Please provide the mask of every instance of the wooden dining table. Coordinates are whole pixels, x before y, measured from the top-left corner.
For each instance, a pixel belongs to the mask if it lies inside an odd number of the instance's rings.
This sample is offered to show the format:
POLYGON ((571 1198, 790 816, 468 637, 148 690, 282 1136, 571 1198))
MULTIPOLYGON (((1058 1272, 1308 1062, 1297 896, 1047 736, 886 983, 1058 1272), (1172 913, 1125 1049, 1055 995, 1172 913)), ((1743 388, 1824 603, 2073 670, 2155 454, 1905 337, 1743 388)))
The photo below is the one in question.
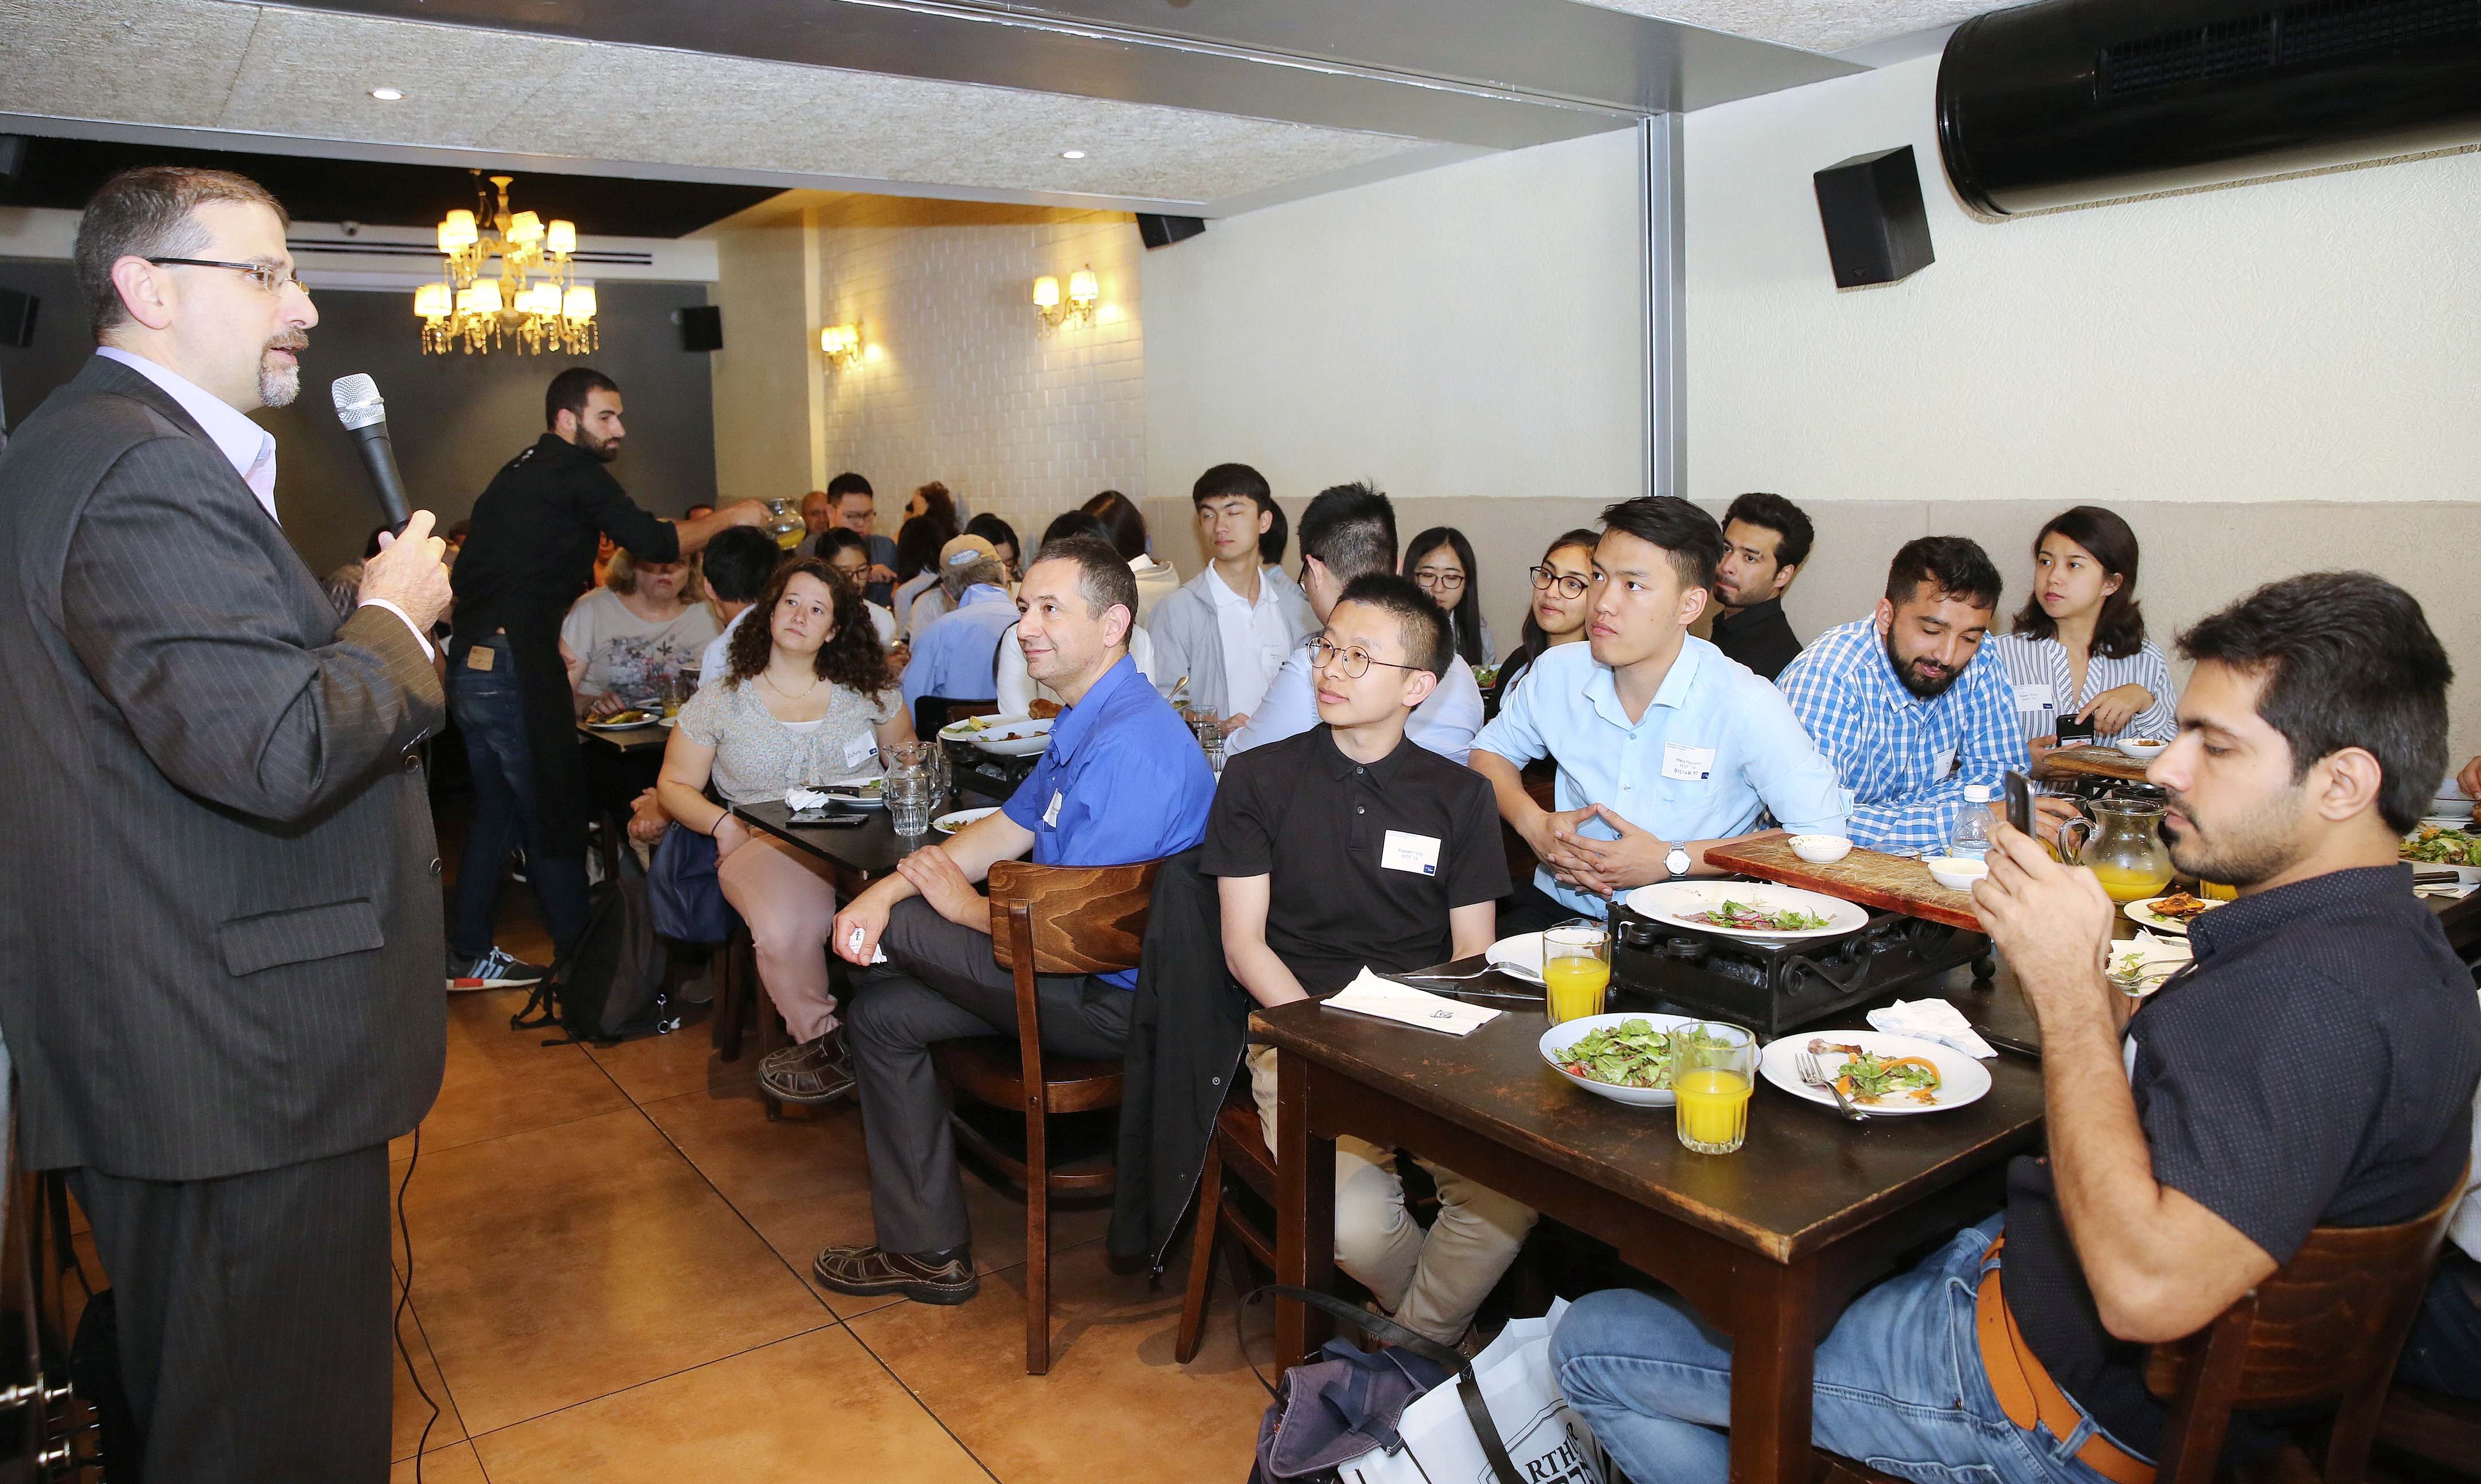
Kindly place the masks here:
MULTIPOLYGON (((2006 1161, 2040 1147, 2044 1098, 2037 1060, 2010 1053, 1985 1063, 1994 1084, 1979 1101, 1945 1113, 1875 1117, 1859 1125, 1764 1083, 1754 1092, 1744 1148, 1729 1157, 1695 1154, 1680 1144, 1669 1110, 1629 1107, 1574 1086, 1540 1057, 1541 1011, 1511 1008, 1462 1039, 1338 1011, 1311 1000, 1257 1013, 1252 1030, 1279 1049, 1277 1279, 1324 1290, 1333 1280, 1334 1139, 1346 1133, 1426 1157, 1615 1247, 1624 1263, 1668 1285, 1734 1342, 1730 1475, 1744 1484, 1789 1484, 1814 1477, 1810 1409, 1815 1343, 1853 1298, 1909 1254, 2000 1208, 2006 1161)), ((2039 1029, 2006 969, 1976 989, 1967 968, 1905 992, 1908 999, 1943 994, 1974 1022, 2037 1050, 2039 1029)), ((1293 1302, 1277 1305, 1277 1361, 1289 1366, 1312 1355, 1326 1334, 1320 1315, 1293 1302)), ((1496 973, 1459 987, 1468 992, 1539 993, 1496 973)), ((1832 1026, 1864 1026, 1862 1005, 1832 1018, 1832 1026)), ((1434 971, 1465 974, 1482 966, 1468 958, 1434 971)), ((1635 1008, 1615 984, 1611 1008, 1635 1008)))

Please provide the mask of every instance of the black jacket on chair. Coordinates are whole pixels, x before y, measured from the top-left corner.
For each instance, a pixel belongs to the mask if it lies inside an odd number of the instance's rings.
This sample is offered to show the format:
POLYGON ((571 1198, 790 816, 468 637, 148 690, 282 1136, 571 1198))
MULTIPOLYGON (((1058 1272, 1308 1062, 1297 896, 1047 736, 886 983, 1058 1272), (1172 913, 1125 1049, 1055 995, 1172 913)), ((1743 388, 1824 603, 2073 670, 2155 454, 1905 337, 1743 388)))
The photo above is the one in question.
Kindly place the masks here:
POLYGON ((1217 880, 1198 871, 1202 850, 1194 848, 1163 862, 1154 885, 1125 1060, 1113 1213, 1106 1246, 1119 1259, 1144 1257, 1157 1272, 1192 1200, 1216 1116, 1240 1070, 1253 1001, 1228 973, 1221 945, 1217 880))

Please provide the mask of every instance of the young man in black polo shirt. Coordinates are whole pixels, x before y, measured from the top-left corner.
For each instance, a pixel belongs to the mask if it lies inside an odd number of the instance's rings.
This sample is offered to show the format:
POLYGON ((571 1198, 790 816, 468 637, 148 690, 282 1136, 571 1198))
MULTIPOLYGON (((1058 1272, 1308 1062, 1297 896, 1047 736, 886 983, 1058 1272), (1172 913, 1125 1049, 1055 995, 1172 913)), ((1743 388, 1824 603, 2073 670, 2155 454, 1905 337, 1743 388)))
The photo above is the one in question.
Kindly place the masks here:
MULTIPOLYGON (((1509 889, 1493 794, 1480 776, 1407 740, 1406 723, 1454 658, 1445 615, 1414 583, 1394 574, 1361 576, 1345 587, 1310 657, 1319 725, 1229 760, 1211 814, 1202 869, 1219 880, 1225 955, 1235 976, 1265 1006, 1337 992, 1367 968, 1402 972, 1484 950, 1494 938, 1495 900, 1509 889)), ((1336 1258, 1402 1324, 1443 1343, 1457 1343, 1536 1218, 1530 1210, 1425 1160, 1439 1187, 1442 1212, 1426 1236, 1408 1214, 1391 1152, 1346 1137, 1337 1142, 1336 1258)), ((1275 1053, 1263 1047, 1249 1056, 1253 1088, 1270 1151, 1275 1141, 1275 1053)))
MULTIPOLYGON (((2113 907, 2090 872, 2054 863, 2037 842, 2000 826, 1975 906, 2041 1021, 2049 1157, 2016 1161, 2005 1211, 1848 1308, 1815 1356, 1815 1438, 1823 1448, 1910 1473, 1909 1464, 2042 1484, 2147 1484, 2167 1411, 2143 1384, 2148 1346, 2195 1333, 2293 1256, 2313 1227, 2390 1225, 2424 1214, 2448 1195, 2466 1160, 2481 1055, 2481 1006, 2435 915, 2416 898, 2396 848, 2444 769, 2447 660, 2413 598, 2367 573, 2323 573, 2272 584, 2181 637, 2196 668, 2179 706, 2181 736, 2148 771, 2171 795, 2163 830, 2179 870, 2239 886, 2240 898, 2192 924, 2196 962, 2129 1015, 2102 975, 2113 907)), ((1718 1338, 1684 1311, 1648 1294, 1605 1291, 1572 1309, 1553 1341, 1564 1393, 1632 1477, 1684 1481, 1724 1477, 1731 1356, 1718 1338)))
POLYGON ((1715 593, 1718 609, 1711 627, 1711 641, 1729 658, 1773 681, 1803 648, 1783 612, 1781 599, 1808 560, 1814 537, 1812 523, 1800 508, 1778 494, 1752 491, 1737 497, 1721 521, 1727 551, 1717 569, 1715 593))

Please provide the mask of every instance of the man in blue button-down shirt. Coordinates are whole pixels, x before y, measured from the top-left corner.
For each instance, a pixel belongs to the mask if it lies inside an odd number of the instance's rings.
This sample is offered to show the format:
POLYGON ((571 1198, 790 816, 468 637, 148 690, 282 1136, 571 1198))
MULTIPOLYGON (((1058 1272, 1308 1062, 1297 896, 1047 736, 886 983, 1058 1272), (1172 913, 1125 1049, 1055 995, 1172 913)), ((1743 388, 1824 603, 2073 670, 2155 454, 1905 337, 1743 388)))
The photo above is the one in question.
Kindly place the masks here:
POLYGON ((1476 741, 1470 765, 1493 782, 1502 815, 1545 863, 1501 922, 1502 930, 1526 930, 1580 913, 1603 918, 1611 895, 1682 875, 1717 873, 1704 862, 1707 846, 1749 833, 1767 810, 1794 831, 1841 834, 1844 802, 1834 772, 1773 687, 1687 630, 1707 609, 1725 543, 1713 519, 1684 500, 1663 495, 1610 506, 1596 554, 1587 643, 1554 646, 1542 655, 1476 741), (1557 762, 1556 811, 1545 811, 1526 792, 1519 768, 1546 755, 1557 762))
POLYGON ((929 621, 915 634, 900 689, 908 711, 924 695, 962 700, 989 700, 997 694, 995 660, 1005 631, 1019 620, 1005 586, 1006 572, 992 545, 982 537, 967 534, 952 538, 940 551, 940 582, 953 609, 929 621))
MULTIPOLYGON (((929 1051, 938 1041, 1016 1033, 1014 981, 994 960, 987 900, 974 888, 996 861, 1031 857, 1037 865, 1117 866, 1176 855, 1202 841, 1214 784, 1203 753, 1183 721, 1136 670, 1126 650, 1138 598, 1132 570, 1107 542, 1079 537, 1045 544, 1024 577, 1019 636, 1030 674, 1065 701, 1038 768, 1000 811, 973 823, 947 842, 916 852, 837 916, 830 947, 854 965, 869 966, 882 948, 886 962, 862 976, 849 1017, 872 1182, 876 1243, 823 1249, 813 1267, 823 1287, 851 1295, 900 1294, 925 1303, 962 1304, 978 1290, 953 1145, 929 1051)), ((1103 976, 1037 976, 1044 1049, 1079 1058, 1119 1059, 1128 1036, 1134 971, 1103 976)))
MULTIPOLYGON (((1980 547, 1966 537, 1917 538, 1899 550, 1875 613, 1823 634, 1783 671, 1776 682, 1852 795, 1848 834, 1862 847, 1893 852, 1935 851, 1950 840, 1967 785, 1998 786, 2005 772, 2029 766, 2023 733, 2015 723, 2010 680, 1997 654, 1982 652, 2001 589, 2001 576, 1980 547)), ((2046 802, 2046 816, 2066 806, 2046 802)))

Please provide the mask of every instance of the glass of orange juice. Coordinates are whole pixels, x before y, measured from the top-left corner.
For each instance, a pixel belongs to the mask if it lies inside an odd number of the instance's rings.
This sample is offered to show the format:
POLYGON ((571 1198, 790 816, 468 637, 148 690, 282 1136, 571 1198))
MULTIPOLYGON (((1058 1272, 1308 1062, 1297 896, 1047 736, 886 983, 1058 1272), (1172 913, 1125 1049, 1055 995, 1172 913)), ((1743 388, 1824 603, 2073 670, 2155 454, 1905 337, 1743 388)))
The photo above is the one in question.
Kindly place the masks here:
POLYGON ((1678 1136, 1684 1147, 1697 1152, 1716 1155, 1734 1153, 1744 1143, 1757 1054, 1755 1033, 1743 1028, 1714 1022, 1678 1027, 1673 1033, 1673 1073, 1678 1136))
POLYGON ((1603 1013, 1610 972, 1609 930, 1605 923, 1580 918, 1553 926, 1543 934, 1543 977, 1546 988, 1546 1011, 1550 1025, 1603 1013))

